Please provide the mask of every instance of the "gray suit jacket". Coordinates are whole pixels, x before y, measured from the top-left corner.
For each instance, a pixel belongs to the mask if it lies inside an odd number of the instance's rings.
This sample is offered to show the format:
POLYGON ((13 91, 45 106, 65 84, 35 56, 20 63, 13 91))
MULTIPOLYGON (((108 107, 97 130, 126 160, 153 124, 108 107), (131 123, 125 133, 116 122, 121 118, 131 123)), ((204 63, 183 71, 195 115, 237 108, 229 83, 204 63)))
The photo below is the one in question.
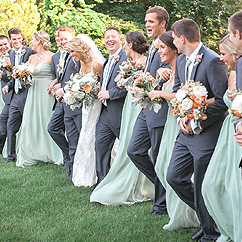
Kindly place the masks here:
MULTIPOLYGON (((57 79, 58 83, 61 83, 61 87, 64 88, 66 84, 66 82, 70 80, 71 73, 73 75, 79 72, 80 68, 81 65, 79 61, 75 63, 69 54, 69 53, 66 54, 64 67, 62 73, 58 72, 57 72, 60 56, 60 51, 55 54, 52 57, 51 65, 53 76, 57 79)), ((69 105, 63 104, 63 106, 65 110, 65 115, 72 117, 80 113, 81 111, 81 109, 75 109, 73 112, 70 108, 69 105)), ((57 102, 56 99, 53 108, 54 111, 57 102)))
MULTIPOLYGON (((151 110, 147 109, 143 109, 142 111, 146 118, 147 124, 147 126, 152 127, 159 127, 164 126, 166 121, 167 115, 168 105, 166 101, 164 100, 162 104, 162 108, 157 112, 159 113, 155 113, 153 109, 151 110)), ((157 49, 156 51, 151 57, 149 63, 147 63, 147 72, 149 72, 155 79, 157 70, 161 67, 166 68, 170 68, 169 64, 165 63, 162 63, 161 61, 160 54, 159 56, 157 49)), ((161 85, 160 89, 162 87, 161 85)))
MULTIPOLYGON (((9 105, 11 101, 12 94, 12 90, 8 92, 9 93, 5 95, 2 93, 2 98, 6 105, 7 104, 9 105)), ((1 92, 2 90, 2 88, 10 81, 7 76, 7 75, 5 70, 2 74, 1 85, 1 92)), ((12 50, 11 48, 8 53, 9 53, 9 55, 11 54, 12 50)))
MULTIPOLYGON (((35 53, 31 48, 23 46, 22 49, 25 50, 25 53, 22 54, 20 60, 20 64, 22 63, 26 63, 28 60, 30 55, 34 54, 35 53)), ((12 71, 15 65, 15 51, 11 51, 10 55, 10 59, 12 67, 12 71)), ((14 90, 15 79, 13 77, 8 83, 9 91, 12 90, 13 90, 13 93, 15 93, 14 90)), ((25 89, 23 85, 22 84, 22 89, 25 89)))
MULTIPOLYGON (((238 89, 242 90, 242 56, 236 63, 236 85, 237 89, 238 89)), ((242 167, 242 159, 239 166, 240 167, 242 167)), ((241 122, 242 120, 240 117, 239 121, 241 122)), ((236 128, 236 123, 235 126, 236 128)))
MULTIPOLYGON (((119 65, 128 58, 126 55, 126 53, 122 48, 119 54, 120 58, 119 61, 116 61, 111 68, 106 88, 109 91, 110 99, 107 100, 107 108, 108 112, 110 115, 110 120, 113 126, 117 128, 119 128, 121 124, 122 111, 125 98, 127 93, 126 89, 121 89, 116 86, 115 78, 118 74, 119 69, 119 65)), ((103 65, 101 77, 100 82, 100 86, 102 86, 103 78, 103 71, 108 61, 108 57, 103 65)))
MULTIPOLYGON (((193 144, 196 145, 198 150, 208 149, 212 149, 215 147, 222 123, 226 114, 227 107, 223 101, 223 96, 228 86, 228 79, 227 72, 225 64, 221 61, 219 57, 216 53, 202 45, 201 49, 199 51, 199 55, 203 54, 202 61, 193 67, 190 79, 201 83, 205 86, 208 92, 208 99, 214 97, 215 101, 213 105, 207 109, 206 116, 207 114, 207 119, 200 122, 202 129, 203 129, 199 135, 184 135, 189 139, 193 138, 193 144)), ((182 54, 178 57, 176 62, 175 79, 175 84, 173 89, 176 93, 182 83, 185 84, 185 72, 186 56, 182 54)), ((181 130, 179 134, 182 132, 181 130)))

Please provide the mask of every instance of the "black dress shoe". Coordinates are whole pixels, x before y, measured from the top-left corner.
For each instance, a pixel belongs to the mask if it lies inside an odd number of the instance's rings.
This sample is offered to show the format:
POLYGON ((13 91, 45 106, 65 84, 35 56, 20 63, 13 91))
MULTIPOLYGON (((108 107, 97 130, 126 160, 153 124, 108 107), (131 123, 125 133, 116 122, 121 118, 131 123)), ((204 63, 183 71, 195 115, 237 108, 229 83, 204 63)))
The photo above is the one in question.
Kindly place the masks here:
POLYGON ((203 231, 201 227, 200 229, 195 232, 192 236, 191 238, 192 240, 196 240, 200 239, 203 235, 203 231))
POLYGON ((68 166, 70 164, 66 162, 62 164, 61 167, 64 168, 68 166))
POLYGON ((16 159, 7 159, 6 158, 5 163, 12 162, 16 162, 16 159))
POLYGON ((160 211, 154 210, 151 212, 151 216, 160 216, 167 215, 167 210, 162 210, 160 211))

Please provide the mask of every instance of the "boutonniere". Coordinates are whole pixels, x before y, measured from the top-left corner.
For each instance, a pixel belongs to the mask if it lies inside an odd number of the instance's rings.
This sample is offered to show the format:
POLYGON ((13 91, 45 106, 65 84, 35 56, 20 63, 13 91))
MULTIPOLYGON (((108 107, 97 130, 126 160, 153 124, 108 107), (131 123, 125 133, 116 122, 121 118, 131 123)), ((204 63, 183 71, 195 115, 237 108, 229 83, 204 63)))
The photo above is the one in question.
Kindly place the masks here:
POLYGON ((24 55, 26 52, 26 50, 24 49, 21 50, 21 55, 24 55))
POLYGON ((64 64, 65 60, 63 59, 59 59, 59 64, 57 66, 57 71, 58 73, 62 73, 63 72, 64 64))
POLYGON ((117 63, 120 59, 120 56, 119 55, 115 55, 114 58, 114 59, 117 63))
POLYGON ((203 56, 203 52, 201 55, 197 54, 194 66, 198 65, 202 60, 203 56))

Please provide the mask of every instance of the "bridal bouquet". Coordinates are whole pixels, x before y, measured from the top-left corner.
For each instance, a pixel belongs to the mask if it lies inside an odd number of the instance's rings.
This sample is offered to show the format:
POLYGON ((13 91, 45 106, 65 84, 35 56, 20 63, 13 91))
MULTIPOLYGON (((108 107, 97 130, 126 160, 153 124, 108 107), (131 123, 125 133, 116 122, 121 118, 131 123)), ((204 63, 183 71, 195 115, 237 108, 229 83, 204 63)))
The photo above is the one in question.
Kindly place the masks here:
POLYGON ((17 80, 21 80, 22 82, 22 83, 26 89, 30 88, 32 85, 32 76, 31 76, 34 71, 34 66, 28 63, 22 63, 21 65, 15 66, 13 70, 12 77, 16 79, 17 80))
POLYGON ((150 111, 153 107, 156 113, 158 112, 161 107, 162 99, 157 99, 153 101, 152 102, 148 96, 149 92, 155 89, 158 85, 160 81, 159 79, 155 80, 148 72, 145 73, 143 72, 138 74, 140 75, 134 80, 133 85, 132 87, 127 87, 127 89, 132 95, 133 96, 132 105, 135 106, 139 103, 143 109, 148 108, 150 111))
POLYGON ((6 71, 7 76, 9 80, 12 78, 12 73, 10 72, 12 72, 10 59, 9 56, 5 56, 1 58, 0 61, 0 70, 2 71, 6 71))
POLYGON ((232 116, 236 116, 240 118, 242 117, 242 93, 240 92, 238 92, 233 101, 232 104, 230 111, 230 113, 232 116))
POLYGON ((97 99, 99 90, 98 85, 98 77, 97 75, 93 75, 83 74, 76 73, 73 77, 73 74, 70 81, 66 82, 65 91, 63 98, 63 101, 67 104, 71 106, 69 107, 73 110, 77 108, 80 108, 83 104, 86 106, 90 106, 94 103, 92 102, 97 99))
POLYGON ((205 114, 207 109, 207 105, 205 101, 207 97, 207 91, 206 89, 201 83, 192 81, 188 81, 185 85, 182 84, 180 89, 177 92, 175 96, 176 97, 171 100, 171 103, 173 107, 173 114, 176 116, 183 117, 181 118, 186 117, 190 119, 194 119, 197 123, 198 120, 206 120, 207 118, 206 114, 205 114))
POLYGON ((118 75, 116 76, 115 81, 116 82, 121 84, 121 86, 126 87, 132 87, 133 85, 134 80, 139 77, 139 75, 143 72, 144 68, 140 62, 131 60, 129 57, 126 61, 122 62, 123 63, 119 66, 120 70, 118 75))

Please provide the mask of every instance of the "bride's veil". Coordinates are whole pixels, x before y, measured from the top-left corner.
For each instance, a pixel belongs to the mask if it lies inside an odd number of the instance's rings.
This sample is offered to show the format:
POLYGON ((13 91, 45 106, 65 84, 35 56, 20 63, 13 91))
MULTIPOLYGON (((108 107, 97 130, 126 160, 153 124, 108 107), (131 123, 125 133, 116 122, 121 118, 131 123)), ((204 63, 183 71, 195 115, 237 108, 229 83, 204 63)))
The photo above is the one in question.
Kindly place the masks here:
POLYGON ((78 34, 77 37, 81 39, 87 44, 90 46, 91 50, 91 56, 97 58, 100 62, 101 63, 103 64, 105 60, 105 59, 101 53, 98 49, 94 42, 88 35, 84 34, 78 34))

